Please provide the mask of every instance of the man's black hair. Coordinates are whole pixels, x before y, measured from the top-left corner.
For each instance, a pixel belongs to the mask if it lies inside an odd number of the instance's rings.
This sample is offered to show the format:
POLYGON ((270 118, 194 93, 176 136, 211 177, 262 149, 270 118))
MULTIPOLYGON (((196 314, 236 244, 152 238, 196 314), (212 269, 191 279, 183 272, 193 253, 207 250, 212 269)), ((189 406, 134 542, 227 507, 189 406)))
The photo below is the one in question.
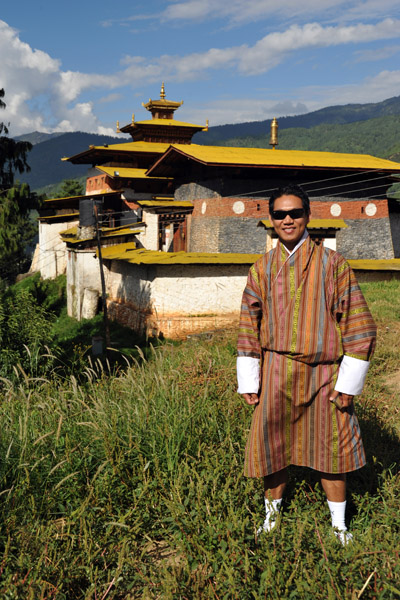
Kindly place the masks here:
POLYGON ((290 184, 279 188, 274 191, 269 199, 269 209, 270 215, 274 208, 274 204, 275 200, 285 195, 292 195, 297 197, 301 199, 303 208, 308 216, 310 213, 310 200, 308 195, 303 189, 300 185, 294 184, 290 184))

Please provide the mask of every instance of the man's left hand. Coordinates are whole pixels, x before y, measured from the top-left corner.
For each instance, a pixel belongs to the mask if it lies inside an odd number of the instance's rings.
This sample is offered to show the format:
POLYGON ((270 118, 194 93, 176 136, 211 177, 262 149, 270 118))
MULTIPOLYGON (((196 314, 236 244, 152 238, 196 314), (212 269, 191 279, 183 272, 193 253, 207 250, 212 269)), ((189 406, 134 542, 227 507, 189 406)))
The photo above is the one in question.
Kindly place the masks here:
POLYGON ((329 400, 334 403, 339 410, 350 407, 353 401, 354 396, 339 392, 340 391, 333 390, 329 397, 329 400))

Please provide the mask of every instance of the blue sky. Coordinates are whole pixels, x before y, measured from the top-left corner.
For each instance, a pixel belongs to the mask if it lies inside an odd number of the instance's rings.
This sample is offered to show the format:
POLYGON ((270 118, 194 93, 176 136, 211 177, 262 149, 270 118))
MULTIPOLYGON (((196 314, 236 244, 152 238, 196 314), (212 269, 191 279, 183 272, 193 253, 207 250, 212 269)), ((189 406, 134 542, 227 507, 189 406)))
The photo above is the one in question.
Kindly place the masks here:
POLYGON ((161 81, 165 81, 167 98, 185 102, 176 115, 177 119, 203 124, 208 118, 211 125, 257 120, 302 113, 335 104, 376 102, 400 94, 400 5, 398 0, 218 0, 148 0, 144 2, 75 0, 65 3, 24 0, 19 2, 9 2, 0 10, 0 86, 5 88, 7 109, 0 114, 0 119, 11 122, 10 133, 15 135, 36 130, 48 132, 77 130, 113 134, 116 120, 122 125, 129 123, 133 111, 137 120, 149 118, 141 103, 159 97, 161 81))

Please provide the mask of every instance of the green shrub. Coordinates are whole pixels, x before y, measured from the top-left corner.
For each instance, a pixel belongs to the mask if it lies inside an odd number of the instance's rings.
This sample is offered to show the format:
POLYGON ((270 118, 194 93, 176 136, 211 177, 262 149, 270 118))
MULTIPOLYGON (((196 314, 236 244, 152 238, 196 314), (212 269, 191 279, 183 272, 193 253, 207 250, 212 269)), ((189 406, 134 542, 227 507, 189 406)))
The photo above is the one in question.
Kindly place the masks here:
POLYGON ((39 305, 30 293, 25 288, 12 292, 7 292, 0 301, 0 373, 2 377, 8 377, 17 369, 21 368, 28 374, 37 375, 45 373, 53 362, 53 358, 48 353, 48 347, 52 340, 50 323, 52 318, 46 309, 39 305))

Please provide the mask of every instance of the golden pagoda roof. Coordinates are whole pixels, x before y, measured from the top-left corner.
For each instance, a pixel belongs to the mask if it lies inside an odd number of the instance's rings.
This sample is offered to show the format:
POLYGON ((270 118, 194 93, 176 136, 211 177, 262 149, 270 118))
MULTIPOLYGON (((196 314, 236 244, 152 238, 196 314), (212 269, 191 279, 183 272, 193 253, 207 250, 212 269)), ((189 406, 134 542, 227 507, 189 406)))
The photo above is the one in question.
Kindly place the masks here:
POLYGON ((135 179, 143 179, 156 180, 160 179, 165 180, 169 180, 172 178, 162 177, 148 177, 146 174, 147 169, 119 167, 117 166, 112 167, 96 165, 96 169, 107 174, 110 178, 135 179))
MULTIPOLYGON (((161 265, 194 264, 254 264, 263 254, 222 253, 182 252, 167 252, 148 250, 141 248, 136 248, 135 242, 129 242, 101 248, 104 259, 113 260, 122 260, 134 264, 157 264, 161 265)), ((400 259, 384 259, 380 260, 368 259, 349 259, 348 262, 353 269, 359 270, 400 271, 400 259)))
POLYGON ((142 121, 136 121, 131 124, 135 126, 138 125, 140 126, 143 125, 147 127, 150 126, 155 126, 159 127, 160 126, 179 127, 196 128, 202 130, 206 128, 202 125, 194 124, 181 121, 178 121, 174 119, 156 118, 142 121))
POLYGON ((392 271, 400 271, 400 259, 352 259, 348 260, 351 267, 356 270, 376 270, 383 271, 387 270, 392 271))
MULTIPOLYGON (((100 229, 101 239, 105 238, 109 239, 129 235, 137 235, 143 232, 143 227, 146 225, 142 222, 137 222, 129 225, 125 225, 111 228, 102 226, 100 229)), ((73 245, 94 240, 94 237, 82 238, 78 238, 78 226, 75 226, 60 232, 60 235, 63 241, 73 245)))
POLYGON ((72 196, 57 198, 59 197, 53 198, 48 198, 44 200, 44 207, 50 203, 58 204, 62 204, 66 201, 78 201, 84 199, 93 198, 94 195, 98 195, 102 197, 105 196, 110 196, 121 195, 121 191, 107 191, 100 194, 87 194, 72 196))
POLYGON ((400 172, 400 164, 392 161, 368 155, 327 152, 267 149, 239 147, 228 147, 174 144, 155 163, 148 171, 149 176, 165 174, 173 167, 173 163, 179 161, 179 156, 188 158, 208 166, 234 166, 270 168, 276 167, 287 168, 318 168, 356 170, 384 170, 392 172, 400 172))
POLYGON ((170 147, 170 143, 163 143, 140 141, 132 141, 129 142, 99 146, 89 146, 89 148, 75 155, 68 157, 63 157, 61 161, 69 161, 78 163, 82 162, 83 163, 92 162, 92 160, 86 160, 91 156, 94 158, 99 156, 103 156, 109 154, 120 154, 143 153, 162 154, 170 147))
MULTIPOLYGON (((340 229, 348 227, 343 219, 311 219, 307 225, 307 229, 340 229)), ((260 220, 257 226, 262 226, 267 229, 274 227, 269 219, 260 220)))
POLYGON ((142 249, 136 249, 132 243, 126 243, 102 248, 103 259, 114 260, 121 260, 135 264, 158 264, 162 265, 193 264, 253 264, 262 255, 258 254, 224 253, 180 252, 166 252, 142 249))
POLYGON ((137 200, 137 204, 142 207, 149 208, 193 208, 193 203, 189 201, 170 200, 155 199, 157 200, 137 200))

